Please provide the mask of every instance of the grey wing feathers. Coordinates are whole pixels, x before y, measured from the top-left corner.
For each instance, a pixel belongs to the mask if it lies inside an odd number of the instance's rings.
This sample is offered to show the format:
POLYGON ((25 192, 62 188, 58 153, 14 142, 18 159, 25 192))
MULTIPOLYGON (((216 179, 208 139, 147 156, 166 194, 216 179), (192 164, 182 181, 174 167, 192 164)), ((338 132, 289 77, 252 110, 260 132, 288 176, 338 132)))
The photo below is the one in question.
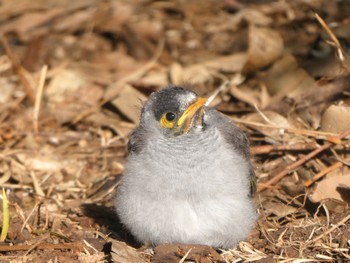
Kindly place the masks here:
POLYGON ((139 126, 136 128, 130 133, 127 148, 128 150, 128 154, 136 154, 140 153, 144 144, 144 137, 142 132, 141 131, 140 126, 139 126))
POLYGON ((249 164, 250 166, 250 172, 249 176, 250 184, 250 195, 253 196, 256 191, 256 178, 255 174, 250 158, 250 152, 249 141, 246 135, 235 125, 233 121, 232 121, 221 113, 215 110, 210 109, 210 114, 215 115, 213 119, 215 122, 215 124, 224 136, 225 140, 235 149, 242 154, 249 164))

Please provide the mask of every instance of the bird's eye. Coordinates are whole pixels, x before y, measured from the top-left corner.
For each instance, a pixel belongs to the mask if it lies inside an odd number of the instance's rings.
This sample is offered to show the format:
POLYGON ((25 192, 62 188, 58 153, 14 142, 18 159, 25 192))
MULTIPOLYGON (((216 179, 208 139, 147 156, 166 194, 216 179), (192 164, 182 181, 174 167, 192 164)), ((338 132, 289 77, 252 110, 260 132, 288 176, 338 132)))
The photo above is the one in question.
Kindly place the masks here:
POLYGON ((165 115, 166 120, 170 122, 174 121, 176 117, 176 114, 172 112, 167 112, 165 115))
POLYGON ((174 112, 167 112, 163 114, 160 120, 160 124, 165 128, 173 128, 175 123, 176 117, 177 119, 177 114, 174 112))

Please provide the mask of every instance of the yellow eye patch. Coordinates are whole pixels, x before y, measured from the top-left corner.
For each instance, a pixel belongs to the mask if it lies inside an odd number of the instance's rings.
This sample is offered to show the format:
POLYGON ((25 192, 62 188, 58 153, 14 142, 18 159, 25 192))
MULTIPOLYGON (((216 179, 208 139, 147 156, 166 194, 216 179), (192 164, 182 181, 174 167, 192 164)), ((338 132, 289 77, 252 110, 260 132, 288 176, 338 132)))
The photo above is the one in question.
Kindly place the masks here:
POLYGON ((172 112, 167 112, 163 114, 160 120, 160 124, 165 128, 173 128, 175 123, 176 117, 177 117, 176 113, 172 112))

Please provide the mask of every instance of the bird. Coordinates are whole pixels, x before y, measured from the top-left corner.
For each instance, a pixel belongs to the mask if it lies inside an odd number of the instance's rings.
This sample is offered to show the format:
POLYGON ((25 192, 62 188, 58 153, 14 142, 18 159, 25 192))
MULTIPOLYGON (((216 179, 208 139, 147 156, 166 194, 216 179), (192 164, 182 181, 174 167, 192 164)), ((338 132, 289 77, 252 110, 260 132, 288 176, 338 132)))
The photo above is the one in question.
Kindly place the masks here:
POLYGON ((114 206, 122 224, 140 243, 149 244, 175 243, 204 245, 226 249, 232 248, 247 237, 256 222, 257 214, 254 200, 255 184, 255 174, 250 157, 249 143, 245 134, 225 115, 206 105, 207 98, 199 97, 194 91, 180 86, 172 85, 151 94, 141 110, 139 125, 129 134, 128 153, 124 173, 114 201, 114 206))

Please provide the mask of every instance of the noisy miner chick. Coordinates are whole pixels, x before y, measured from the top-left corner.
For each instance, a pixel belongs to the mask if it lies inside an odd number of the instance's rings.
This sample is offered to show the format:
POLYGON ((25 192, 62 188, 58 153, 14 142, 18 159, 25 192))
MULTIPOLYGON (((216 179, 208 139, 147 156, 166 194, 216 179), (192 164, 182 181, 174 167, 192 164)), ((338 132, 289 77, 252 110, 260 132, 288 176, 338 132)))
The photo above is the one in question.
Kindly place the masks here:
POLYGON ((128 146, 129 154, 124 175, 115 200, 115 207, 121 221, 140 242, 147 243, 176 243, 199 244, 225 248, 231 248, 247 237, 257 218, 252 196, 255 190, 255 175, 250 160, 248 140, 241 130, 225 116, 214 109, 205 106, 206 99, 199 97, 192 91, 176 86, 171 86, 158 92, 152 93, 143 107, 139 126, 131 133, 128 146))

